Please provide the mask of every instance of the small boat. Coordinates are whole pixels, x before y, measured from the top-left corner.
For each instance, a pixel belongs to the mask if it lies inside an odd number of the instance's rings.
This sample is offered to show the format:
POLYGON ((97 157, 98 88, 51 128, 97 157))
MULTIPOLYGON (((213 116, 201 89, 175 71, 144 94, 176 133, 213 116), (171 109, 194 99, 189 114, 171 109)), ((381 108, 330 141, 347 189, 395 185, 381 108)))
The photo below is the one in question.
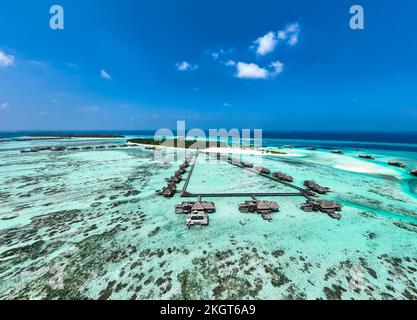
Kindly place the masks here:
POLYGON ((405 168, 406 167, 405 163, 398 161, 389 161, 388 163, 389 165, 401 168, 405 168))
POLYGON ((334 154, 342 154, 345 153, 341 150, 332 150, 330 151, 334 154))
POLYGON ((375 158, 374 156, 370 155, 363 154, 359 154, 358 157, 361 158, 365 159, 374 160, 375 158))
POLYGON ((414 176, 417 176, 417 169, 414 169, 410 171, 410 174, 414 176))
POLYGON ((307 147, 306 149, 312 151, 318 150, 317 149, 317 148, 312 146, 311 147, 307 147))

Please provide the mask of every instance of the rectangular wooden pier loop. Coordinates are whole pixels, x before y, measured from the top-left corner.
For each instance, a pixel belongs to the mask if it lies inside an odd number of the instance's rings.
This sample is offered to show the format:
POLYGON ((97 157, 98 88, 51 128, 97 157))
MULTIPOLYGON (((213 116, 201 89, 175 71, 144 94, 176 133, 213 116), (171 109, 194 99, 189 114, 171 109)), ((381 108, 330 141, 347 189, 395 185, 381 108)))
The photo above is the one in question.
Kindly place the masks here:
POLYGON ((180 197, 195 198, 201 198, 208 197, 213 198, 217 197, 221 198, 228 197, 251 197, 253 198, 257 196, 261 197, 263 196, 286 197, 297 197, 299 196, 304 197, 310 200, 311 198, 308 190, 304 189, 293 184, 276 178, 271 175, 256 171, 252 168, 246 167, 240 163, 232 162, 227 161, 223 159, 223 161, 241 168, 252 172, 256 174, 264 177, 287 186, 298 191, 292 193, 288 192, 284 193, 276 192, 266 192, 262 193, 250 192, 239 193, 241 192, 233 193, 200 193, 196 194, 187 191, 188 186, 194 170, 199 154, 203 153, 216 158, 218 161, 219 159, 216 155, 202 151, 198 151, 191 167, 188 174, 181 192, 180 193, 180 197))

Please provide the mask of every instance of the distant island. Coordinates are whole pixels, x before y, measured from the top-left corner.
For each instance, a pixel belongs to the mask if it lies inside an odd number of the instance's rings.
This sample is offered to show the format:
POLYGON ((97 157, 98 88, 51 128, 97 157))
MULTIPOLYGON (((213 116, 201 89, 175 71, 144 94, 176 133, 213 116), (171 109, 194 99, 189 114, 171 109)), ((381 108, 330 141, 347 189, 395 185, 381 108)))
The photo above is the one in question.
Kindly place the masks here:
POLYGON ((205 152, 218 153, 242 153, 262 155, 271 155, 282 156, 289 155, 285 152, 259 149, 252 144, 245 147, 240 147, 232 146, 225 142, 218 141, 216 142, 211 140, 208 144, 207 141, 189 140, 182 138, 169 138, 161 141, 157 141, 152 138, 136 138, 130 139, 126 143, 133 144, 147 145, 150 148, 154 148, 159 146, 164 147, 170 147, 184 149, 204 150, 205 152))
POLYGON ((122 138, 120 139, 127 138, 123 135, 101 134, 47 134, 49 135, 43 134, 31 134, 30 137, 37 138, 56 138, 61 139, 82 138, 122 138))
MULTIPOLYGON (((151 138, 136 138, 134 139, 130 139, 126 142, 134 144, 140 144, 154 146, 169 146, 177 148, 194 149, 207 149, 207 141, 189 140, 181 138, 171 138, 160 141, 156 141, 155 139, 151 138)), ((228 147, 228 143, 217 142, 215 147, 228 147)), ((214 141, 212 146, 214 147, 214 141)))

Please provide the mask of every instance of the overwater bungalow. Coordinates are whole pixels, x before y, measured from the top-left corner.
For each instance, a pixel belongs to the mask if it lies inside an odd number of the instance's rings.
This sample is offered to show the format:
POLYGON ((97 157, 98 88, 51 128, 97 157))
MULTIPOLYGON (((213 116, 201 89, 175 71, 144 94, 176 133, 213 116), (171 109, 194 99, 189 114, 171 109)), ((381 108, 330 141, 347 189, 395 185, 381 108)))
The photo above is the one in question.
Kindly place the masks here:
POLYGON ((94 149, 94 148, 90 146, 87 146, 82 148, 84 150, 90 150, 94 149))
POLYGON ((268 214, 272 212, 276 212, 280 209, 277 203, 273 201, 265 201, 251 200, 239 205, 239 211, 243 213, 253 213, 255 212, 261 214, 266 213, 268 214))
POLYGON ((187 227, 190 228, 193 226, 197 225, 208 226, 209 224, 209 217, 207 213, 202 212, 198 212, 196 213, 192 213, 187 215, 187 227))
POLYGON ((311 190, 317 193, 322 194, 328 194, 326 193, 330 192, 330 188, 321 186, 318 184, 313 180, 308 180, 304 182, 304 186, 305 186, 311 190))
POLYGON ((113 149, 119 147, 116 145, 112 145, 108 146, 108 149, 113 149))
POLYGON ((76 151, 80 149, 79 147, 70 147, 66 150, 71 151, 76 151))
POLYGON ((398 161, 389 161, 388 163, 389 165, 401 168, 405 168, 406 167, 405 163, 398 161))
POLYGON ((57 147, 53 147, 52 146, 51 151, 64 151, 68 148, 64 146, 55 146, 57 147))
POLYGON ((157 195, 161 195, 167 198, 173 197, 175 195, 176 191, 176 189, 168 186, 157 192, 157 195))
POLYGON ((51 147, 45 146, 47 147, 36 147, 31 149, 32 152, 47 151, 51 150, 53 148, 51 147))
POLYGON ((260 167, 261 166, 257 166, 253 169, 256 171, 263 174, 270 174, 271 172, 268 168, 260 167))
POLYGON ((245 162, 241 162, 241 165, 246 168, 252 168, 255 166, 251 163, 245 162))
POLYGON ((341 150, 331 150, 331 153, 336 154, 342 154, 345 153, 341 150))
POLYGON ((148 150, 154 150, 157 148, 154 146, 146 146, 145 149, 148 150))
POLYGON ((215 205, 213 202, 203 201, 200 200, 195 202, 192 201, 184 202, 182 204, 175 206, 175 210, 177 214, 186 214, 202 212, 207 214, 214 213, 216 209, 215 210, 215 205))
POLYGON ((295 179, 291 176, 289 176, 281 172, 277 172, 273 174, 274 177, 282 181, 289 182, 293 182, 294 180, 295 179))
POLYGON ((261 215, 263 219, 267 221, 271 221, 272 219, 271 214, 272 212, 276 212, 280 209, 277 203, 272 201, 262 201, 254 200, 252 201, 247 201, 244 203, 239 205, 239 209, 241 213, 255 212, 261 215))
POLYGON ((180 167, 175 174, 176 175, 182 175, 186 172, 185 169, 184 169, 180 167))
POLYGON ((375 160, 375 157, 371 155, 361 154, 359 154, 358 157, 361 158, 371 160, 375 160))
POLYGON ((410 171, 410 174, 414 176, 417 176, 417 169, 414 169, 410 171))
POLYGON ((96 149, 106 149, 106 146, 96 146, 96 149))
POLYGON ((176 184, 181 182, 182 181, 182 177, 180 175, 176 175, 172 177, 167 181, 171 183, 176 183, 176 184))
POLYGON ((118 148, 126 148, 130 146, 127 144, 123 144, 118 146, 120 147, 118 148))
POLYGON ((343 206, 335 201, 321 200, 310 199, 306 203, 302 204, 301 209, 307 212, 317 212, 319 211, 327 214, 331 217, 335 219, 339 219, 342 217, 341 216, 338 212, 342 211, 343 206))

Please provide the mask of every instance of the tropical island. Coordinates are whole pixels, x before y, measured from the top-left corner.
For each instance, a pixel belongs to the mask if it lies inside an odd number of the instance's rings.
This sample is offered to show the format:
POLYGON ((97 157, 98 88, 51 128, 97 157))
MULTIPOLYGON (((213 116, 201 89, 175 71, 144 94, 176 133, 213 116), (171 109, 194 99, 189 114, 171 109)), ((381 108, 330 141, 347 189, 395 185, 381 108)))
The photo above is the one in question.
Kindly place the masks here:
POLYGON ((53 133, 54 134, 32 134, 28 137, 35 138, 49 138, 53 139, 53 138, 57 139, 61 139, 82 138, 107 138, 116 139, 121 138, 119 139, 127 138, 123 135, 107 134, 76 134, 60 133, 56 133, 58 134, 53 133))

